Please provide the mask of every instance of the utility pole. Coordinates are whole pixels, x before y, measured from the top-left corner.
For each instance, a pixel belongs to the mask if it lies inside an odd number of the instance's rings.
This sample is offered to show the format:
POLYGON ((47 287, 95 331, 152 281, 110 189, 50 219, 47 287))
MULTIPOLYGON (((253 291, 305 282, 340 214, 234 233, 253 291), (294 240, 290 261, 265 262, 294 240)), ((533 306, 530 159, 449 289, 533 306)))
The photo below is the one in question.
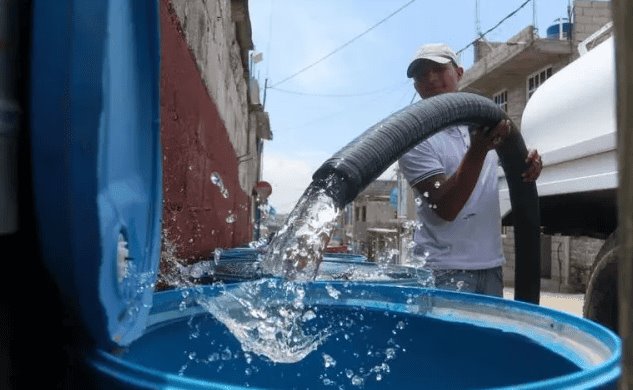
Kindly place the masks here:
POLYGON ((532 10, 533 16, 532 14, 533 19, 532 24, 535 30, 538 32, 537 20, 536 1, 537 0, 532 0, 532 10))
POLYGON ((264 87, 263 98, 262 105, 265 110, 266 98, 267 88, 268 82, 268 78, 266 78, 265 81, 264 87))
POLYGON ((482 34, 480 22, 480 15, 479 0, 476 0, 475 5, 475 20, 476 36, 481 37, 482 34))

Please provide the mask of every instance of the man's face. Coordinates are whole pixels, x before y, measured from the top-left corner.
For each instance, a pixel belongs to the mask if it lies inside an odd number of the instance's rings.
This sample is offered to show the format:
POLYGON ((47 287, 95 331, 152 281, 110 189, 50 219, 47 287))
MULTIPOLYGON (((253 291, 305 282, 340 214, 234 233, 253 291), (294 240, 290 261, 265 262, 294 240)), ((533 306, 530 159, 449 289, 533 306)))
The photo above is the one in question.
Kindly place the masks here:
POLYGON ((444 93, 451 92, 456 92, 458 89, 458 85, 463 73, 463 68, 455 66, 453 63, 441 64, 428 60, 422 60, 416 70, 414 77, 416 91, 424 98, 430 97, 444 93))

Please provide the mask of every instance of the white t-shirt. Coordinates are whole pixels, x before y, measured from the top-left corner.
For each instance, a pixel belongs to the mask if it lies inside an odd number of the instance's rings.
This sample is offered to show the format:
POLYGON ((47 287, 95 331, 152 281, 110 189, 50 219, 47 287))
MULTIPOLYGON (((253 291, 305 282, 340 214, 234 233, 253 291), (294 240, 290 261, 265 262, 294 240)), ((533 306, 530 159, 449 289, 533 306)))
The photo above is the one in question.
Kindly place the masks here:
MULTIPOLYGON (((486 157, 475 188, 462 209, 453 221, 446 221, 436 214, 427 198, 414 188, 415 196, 422 201, 417 201, 417 217, 421 225, 414 233, 415 248, 414 253, 425 258, 427 267, 435 269, 462 269, 469 270, 493 268, 502 265, 505 261, 502 250, 501 235, 501 222, 498 196, 498 180, 497 175, 498 157, 495 151, 490 151, 486 157)), ((467 126, 455 126, 441 131, 421 142, 399 159, 399 166, 404 176, 412 187, 424 179, 439 174, 449 177, 455 173, 471 142, 467 126)))

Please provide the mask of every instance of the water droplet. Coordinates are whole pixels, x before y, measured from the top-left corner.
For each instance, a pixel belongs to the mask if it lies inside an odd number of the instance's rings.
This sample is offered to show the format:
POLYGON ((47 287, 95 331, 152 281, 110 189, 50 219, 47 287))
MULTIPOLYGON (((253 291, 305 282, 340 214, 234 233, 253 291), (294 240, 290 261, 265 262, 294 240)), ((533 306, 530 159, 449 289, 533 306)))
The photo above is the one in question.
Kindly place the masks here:
POLYGON ((363 386, 364 382, 364 379, 361 377, 357 375, 355 375, 351 380, 352 385, 357 386, 363 386))
POLYGON ((440 187, 440 185, 441 185, 439 181, 435 181, 433 185, 434 185, 434 189, 435 187, 436 189, 440 187))
POLYGON ((219 187, 221 194, 224 198, 228 198, 229 197, 229 193, 224 184, 218 172, 212 172, 210 176, 211 183, 219 187))
POLYGON ((341 293, 329 284, 325 287, 329 296, 335 299, 337 299, 339 298, 341 293))
POLYGON ((322 380, 324 386, 332 386, 336 384, 334 381, 326 377, 322 380))
POLYGON ((220 356, 221 360, 229 360, 232 358, 232 354, 229 348, 227 347, 222 351, 220 356))
POLYGON ((229 224, 235 223, 237 219, 237 216, 230 211, 229 210, 229 214, 226 218, 226 222, 229 224))
POLYGON ((309 310, 305 312, 302 317, 303 322, 306 322, 316 318, 316 314, 311 310, 309 310))
POLYGON ((415 197, 414 202, 415 200, 415 204, 418 206, 421 206, 422 204, 422 199, 418 197, 415 197))
POLYGON ((214 254, 213 259, 215 265, 218 265, 220 261, 223 250, 221 248, 217 248, 214 250, 214 254))
POLYGON ((423 197, 428 198, 429 196, 428 190, 427 192, 426 190, 423 194, 423 197))
POLYGON ((326 368, 335 367, 336 365, 336 360, 335 360, 329 355, 325 353, 322 354, 324 365, 326 368))

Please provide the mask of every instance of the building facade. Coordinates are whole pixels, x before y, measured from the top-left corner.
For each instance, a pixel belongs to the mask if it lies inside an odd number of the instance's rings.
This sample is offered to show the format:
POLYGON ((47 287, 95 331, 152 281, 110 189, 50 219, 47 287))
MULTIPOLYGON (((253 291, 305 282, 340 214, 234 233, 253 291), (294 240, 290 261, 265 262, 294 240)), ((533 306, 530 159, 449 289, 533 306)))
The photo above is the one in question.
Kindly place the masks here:
POLYGON ((399 233, 396 206, 392 199, 392 194, 397 185, 396 180, 376 180, 358 195, 346 208, 344 215, 345 230, 349 242, 348 246, 356 253, 363 254, 373 261, 377 260, 392 249, 399 250, 399 233))
POLYGON ((209 257, 216 248, 229 248, 245 244, 252 240, 256 205, 254 189, 261 176, 261 160, 264 141, 272 138, 267 114, 259 101, 259 88, 250 71, 253 45, 247 0, 160 0, 161 37, 161 139, 163 150, 163 186, 164 190, 163 225, 163 261, 175 258, 188 261, 209 257))

